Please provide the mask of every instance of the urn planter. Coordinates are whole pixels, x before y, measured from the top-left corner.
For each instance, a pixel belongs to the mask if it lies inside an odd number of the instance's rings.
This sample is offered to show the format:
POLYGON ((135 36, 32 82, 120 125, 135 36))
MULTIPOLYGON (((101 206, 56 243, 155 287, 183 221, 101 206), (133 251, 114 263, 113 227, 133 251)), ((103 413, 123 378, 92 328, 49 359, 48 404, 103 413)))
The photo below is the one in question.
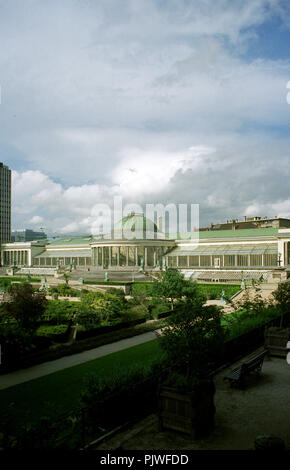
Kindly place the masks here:
POLYGON ((290 328, 274 327, 268 327, 265 332, 265 348, 268 349, 270 355, 275 356, 286 357, 288 351, 287 344, 290 339, 290 328))
POLYGON ((193 439, 197 439, 205 437, 210 434, 214 427, 215 407, 214 401, 215 385, 212 379, 198 381, 191 391, 180 391, 174 388, 163 385, 159 386, 158 395, 158 410, 159 430, 169 429, 182 432, 191 435, 193 439))

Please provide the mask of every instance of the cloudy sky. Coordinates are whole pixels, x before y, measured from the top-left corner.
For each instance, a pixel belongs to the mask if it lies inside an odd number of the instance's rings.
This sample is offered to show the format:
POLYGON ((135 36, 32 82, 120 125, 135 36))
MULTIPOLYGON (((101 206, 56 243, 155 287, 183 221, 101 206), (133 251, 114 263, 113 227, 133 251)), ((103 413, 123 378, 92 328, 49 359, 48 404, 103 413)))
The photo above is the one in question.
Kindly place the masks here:
POLYGON ((44 228, 49 233, 91 233, 94 225, 94 205, 112 202, 114 196, 122 196, 125 203, 179 203, 200 204, 200 225, 248 215, 290 217, 289 169, 290 155, 290 106, 287 102, 287 84, 290 79, 290 4, 287 0, 10 0, 0 0, 0 73, 1 95, 0 118, 0 159, 13 170, 13 228, 44 228))

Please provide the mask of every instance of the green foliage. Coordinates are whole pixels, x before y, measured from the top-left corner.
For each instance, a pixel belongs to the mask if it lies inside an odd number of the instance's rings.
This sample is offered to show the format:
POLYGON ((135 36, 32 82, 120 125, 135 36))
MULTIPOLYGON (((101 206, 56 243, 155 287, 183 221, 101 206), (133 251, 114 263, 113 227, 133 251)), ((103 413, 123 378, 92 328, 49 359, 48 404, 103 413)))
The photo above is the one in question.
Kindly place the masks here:
POLYGON ((211 360, 219 353, 224 337, 224 331, 221 322, 221 313, 219 308, 215 306, 203 307, 204 300, 199 295, 197 291, 195 297, 190 290, 190 296, 184 299, 180 304, 178 308, 168 319, 168 326, 163 330, 163 334, 159 339, 161 347, 165 352, 170 363, 176 366, 180 366, 185 363, 187 364, 187 378, 194 376, 199 377, 206 375, 209 372, 211 360))
MULTIPOLYGON (((28 280, 27 277, 15 276, 0 276, 0 282, 3 280, 8 280, 12 282, 25 282, 28 280)), ((35 278, 31 277, 30 278, 29 282, 40 282, 41 280, 40 278, 36 277, 35 278)))
POLYGON ((7 292, 11 285, 11 279, 5 278, 0 278, 0 287, 2 291, 7 292))
POLYGON ((105 291, 107 294, 111 294, 116 296, 120 298, 124 303, 124 304, 126 303, 125 294, 124 290, 120 288, 118 288, 111 287, 105 291))
POLYGON ((47 302, 46 308, 42 317, 42 320, 48 321, 52 323, 61 324, 59 323, 70 321, 74 316, 78 314, 79 310, 79 302, 74 302, 66 300, 51 300, 47 302))
POLYGON ((51 294, 57 294, 61 296, 74 296, 78 297, 80 294, 78 290, 70 288, 68 284, 64 283, 65 284, 59 284, 58 286, 54 286, 50 287, 48 293, 51 294))
POLYGON ((236 309, 234 310, 240 310, 248 312, 249 315, 257 314, 264 309, 271 304, 271 302, 264 300, 261 295, 261 288, 259 287, 259 283, 256 283, 252 286, 255 287, 255 292, 254 297, 250 295, 250 290, 247 288, 245 288, 242 298, 239 302, 230 304, 236 309))
POLYGON ((125 308, 126 301, 124 296, 112 294, 107 292, 88 292, 81 295, 81 304, 80 308, 87 314, 94 313, 98 315, 101 323, 111 321, 116 319, 120 317, 121 313, 125 308))
POLYGON ((33 336, 37 327, 37 323, 45 308, 47 302, 43 294, 34 292, 30 284, 26 283, 20 284, 13 284, 9 287, 8 291, 11 297, 11 302, 2 303, 0 313, 0 321, 1 325, 0 332, 0 342, 5 359, 19 356, 33 349, 33 336))
POLYGON ((53 335, 57 335, 64 334, 67 330, 67 324, 60 324, 56 325, 41 325, 37 328, 36 332, 37 336, 40 336, 49 337, 53 335))
POLYGON ((208 299, 216 299, 220 297, 223 290, 225 293, 225 299, 229 299, 241 289, 239 285, 217 284, 198 284, 198 288, 201 293, 202 294, 208 299))
POLYGON ((222 324, 225 330, 225 334, 228 339, 232 339, 246 333, 251 330, 255 328, 259 327, 276 318, 280 316, 280 311, 272 306, 268 306, 259 311, 255 315, 250 312, 246 310, 238 311, 222 316, 222 324))
POLYGON ((163 383, 166 386, 171 387, 175 390, 181 393, 185 392, 194 388, 195 385, 197 384, 198 380, 196 376, 191 376, 187 377, 184 375, 175 371, 171 373, 170 373, 163 383))
POLYGON ((35 293, 31 285, 27 283, 23 283, 19 284, 13 284, 9 287, 8 292, 11 297, 11 301, 3 304, 2 307, 2 312, 15 321, 19 327, 26 331, 34 331, 37 325, 37 323, 40 317, 44 312, 47 304, 47 301, 44 294, 40 293, 35 293))
MULTIPOLYGON (((107 419, 111 415, 112 407, 120 408, 120 396, 122 396, 122 408, 129 409, 132 398, 134 401, 134 395, 144 392, 145 381, 152 377, 155 378, 155 387, 152 389, 155 390, 162 371, 166 363, 162 356, 157 359, 153 359, 148 365, 143 365, 129 366, 125 369, 116 370, 109 375, 92 375, 88 376, 85 382, 84 387, 81 393, 81 400, 83 405, 97 412, 98 417, 104 416, 107 419), (128 402, 124 403, 127 397, 128 402), (113 402, 115 398, 116 403, 113 402)), ((138 399, 138 405, 140 409, 140 402, 138 399)))
POLYGON ((280 326, 282 327, 283 321, 283 317, 286 313, 290 311, 290 281, 288 280, 289 281, 279 283, 278 287, 277 287, 276 291, 273 292, 273 296, 282 315, 281 318, 281 322, 280 326))
POLYGON ((71 276, 69 274, 65 273, 64 272, 63 277, 65 281, 65 285, 67 285, 68 287, 68 283, 71 276))
POLYGON ((139 295, 143 295, 147 297, 152 297, 154 294, 154 283, 152 282, 150 282, 145 283, 134 283, 132 287, 131 294, 134 297, 139 295))
POLYGON ((160 298, 165 300, 169 300, 171 305, 171 309, 173 310, 175 304, 181 301, 182 297, 198 299, 197 298, 201 301, 205 298, 199 291, 196 283, 190 280, 184 280, 183 275, 178 271, 173 269, 169 269, 161 274, 160 280, 154 281, 153 290, 153 294, 155 298, 160 298))

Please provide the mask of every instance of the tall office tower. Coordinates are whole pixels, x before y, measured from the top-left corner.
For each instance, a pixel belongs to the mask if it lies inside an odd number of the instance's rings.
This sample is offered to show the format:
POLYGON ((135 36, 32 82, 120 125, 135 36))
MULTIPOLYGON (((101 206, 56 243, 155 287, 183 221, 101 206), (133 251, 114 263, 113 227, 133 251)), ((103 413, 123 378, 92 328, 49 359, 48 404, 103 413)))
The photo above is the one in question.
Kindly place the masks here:
POLYGON ((11 170, 7 166, 0 162, 0 243, 9 242, 11 239, 11 170))

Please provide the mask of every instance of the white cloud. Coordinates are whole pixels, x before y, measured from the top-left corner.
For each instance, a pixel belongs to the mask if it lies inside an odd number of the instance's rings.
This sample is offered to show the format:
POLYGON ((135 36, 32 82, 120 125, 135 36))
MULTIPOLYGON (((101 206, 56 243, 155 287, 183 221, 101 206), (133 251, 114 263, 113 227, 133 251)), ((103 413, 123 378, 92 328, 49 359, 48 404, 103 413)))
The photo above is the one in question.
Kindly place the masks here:
POLYGON ((36 215, 32 217, 29 221, 29 223, 34 224, 32 225, 37 224, 37 225, 43 222, 44 220, 45 219, 41 216, 36 215))
POLYGON ((13 225, 38 224, 38 219, 51 230, 65 231, 89 231, 93 223, 91 209, 97 203, 111 201, 113 196, 118 194, 134 202, 152 199, 200 203, 205 222, 236 215, 247 210, 263 211, 265 204, 287 201, 287 175, 289 148, 288 132, 290 108, 286 101, 286 84, 290 78, 290 60, 280 59, 277 45, 277 57, 272 59, 262 54, 256 59, 249 59, 247 53, 258 35, 257 27, 277 18, 286 29, 289 7, 284 0, 198 0, 191 2, 184 0, 125 0, 119 8, 119 0, 107 0, 80 2, 72 0, 44 2, 13 0, 1 3, 0 42, 5 45, 0 56, 0 79, 2 91, 0 152, 7 157, 7 164, 16 170, 13 177, 13 225), (280 167, 273 162, 273 155, 280 160, 280 167))

